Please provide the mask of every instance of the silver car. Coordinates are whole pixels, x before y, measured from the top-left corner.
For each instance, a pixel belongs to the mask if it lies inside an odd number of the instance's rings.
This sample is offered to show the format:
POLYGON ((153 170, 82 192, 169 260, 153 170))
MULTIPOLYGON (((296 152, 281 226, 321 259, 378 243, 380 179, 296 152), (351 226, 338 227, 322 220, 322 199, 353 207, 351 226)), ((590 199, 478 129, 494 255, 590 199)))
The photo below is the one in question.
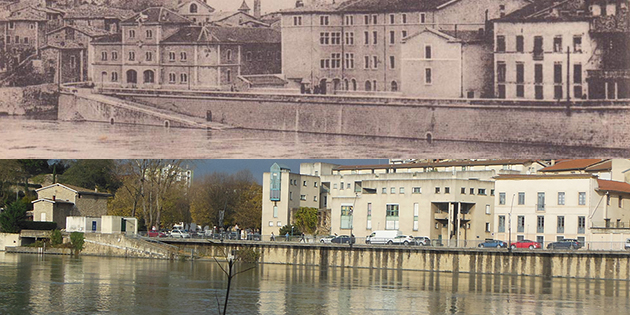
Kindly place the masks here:
POLYGON ((321 238, 320 239, 320 243, 329 244, 331 243, 332 239, 333 239, 337 236, 333 235, 328 235, 330 236, 325 236, 321 238))
POLYGON ((191 238, 191 236, 188 232, 181 230, 177 229, 173 229, 170 234, 171 237, 180 238, 191 238))
POLYGON ((392 245, 390 244, 406 245, 415 244, 415 241, 413 237, 411 236, 401 235, 396 237, 392 240, 388 241, 389 242, 386 244, 392 245))

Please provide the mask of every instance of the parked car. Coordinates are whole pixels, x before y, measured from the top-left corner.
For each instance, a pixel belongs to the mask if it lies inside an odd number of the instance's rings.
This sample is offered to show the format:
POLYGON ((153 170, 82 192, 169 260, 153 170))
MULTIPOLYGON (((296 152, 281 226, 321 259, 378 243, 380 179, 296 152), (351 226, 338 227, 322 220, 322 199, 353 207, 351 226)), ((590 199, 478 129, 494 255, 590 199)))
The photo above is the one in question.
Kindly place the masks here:
POLYGON ((191 238, 191 235, 187 232, 185 230, 173 229, 170 234, 171 237, 180 238, 191 238))
POLYGON ((478 247, 483 248, 507 248, 507 243, 503 241, 490 239, 486 239, 484 242, 479 244, 478 247))
POLYGON ((150 230, 148 231, 147 232, 147 236, 150 237, 165 237, 168 235, 165 232, 161 231, 154 230, 150 230))
POLYGON ((547 249, 578 249, 582 247, 582 246, 578 240, 574 239, 563 239, 563 240, 555 242, 553 242, 547 245, 547 249))
POLYGON ((332 235, 328 235, 328 236, 321 237, 320 239, 320 243, 324 243, 327 244, 331 243, 332 239, 333 239, 337 236, 332 235))
POLYGON ((342 235, 334 237, 331 241, 331 243, 335 243, 342 244, 344 243, 349 244, 351 241, 351 237, 347 235, 342 235))
POLYGON ((395 244, 400 245, 404 245, 415 244, 415 241, 413 237, 412 236, 400 235, 401 236, 397 236, 393 239, 388 241, 387 244, 390 245, 395 244))
POLYGON ((396 237, 402 235, 402 231, 392 230, 383 230, 381 231, 375 231, 368 236, 366 238, 365 243, 368 244, 387 244, 396 237))
POLYGON ((529 240, 521 240, 511 244, 510 246, 512 249, 519 248, 537 249, 542 247, 541 243, 529 240))
POLYGON ((628 250, 630 249, 630 238, 626 240, 624 247, 627 251, 628 250))
POLYGON ((429 237, 422 236, 420 237, 414 237, 415 245, 424 246, 429 246, 431 245, 431 241, 429 237))

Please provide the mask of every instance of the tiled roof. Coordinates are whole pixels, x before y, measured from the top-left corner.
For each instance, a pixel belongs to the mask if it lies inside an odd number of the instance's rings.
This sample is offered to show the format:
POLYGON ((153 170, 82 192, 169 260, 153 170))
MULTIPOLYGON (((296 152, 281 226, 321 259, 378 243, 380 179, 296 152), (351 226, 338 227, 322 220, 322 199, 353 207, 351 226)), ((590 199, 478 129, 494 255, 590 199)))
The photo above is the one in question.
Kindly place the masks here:
POLYGON ((163 43, 190 43, 197 42, 234 43, 281 43, 280 31, 274 29, 262 28, 234 27, 199 26, 183 27, 176 33, 164 40, 163 43))
POLYGON ((598 190, 609 191, 625 193, 629 193, 630 195, 630 184, 623 182, 608 180, 606 180, 598 179, 598 190))
POLYGON ((112 34, 96 38, 97 39, 92 40, 92 43, 122 43, 122 34, 120 33, 116 33, 118 34, 112 34))
POLYGON ((432 11, 436 10, 439 6, 447 4, 450 2, 458 2, 451 0, 351 0, 340 4, 339 11, 346 12, 411 12, 432 11))
POLYGON ((480 31, 462 30, 455 31, 453 30, 440 30, 440 31, 461 41, 466 43, 477 42, 483 40, 483 33, 478 32, 480 31))
POLYGON ((134 12, 131 10, 120 9, 111 7, 95 5, 91 4, 85 4, 72 8, 66 11, 65 19, 75 19, 98 18, 114 18, 123 19, 128 18, 134 15, 134 12))
POLYGON ((165 24, 188 24, 192 22, 175 12, 163 7, 150 7, 135 15, 121 22, 123 24, 136 24, 140 22, 144 24, 158 23, 165 24))
POLYGON ((399 164, 364 165, 344 165, 333 168, 336 170, 347 170, 370 169, 382 169, 389 168, 387 169, 410 168, 437 167, 465 166, 504 165, 513 165, 524 164, 534 162, 534 160, 526 159, 499 159, 495 160, 458 160, 454 161, 432 162, 409 163, 399 164))
POLYGON ((103 196, 111 196, 110 194, 106 193, 97 192, 93 190, 88 189, 72 185, 59 183, 56 183, 51 185, 37 189, 36 192, 56 186, 62 186, 75 191, 80 194, 100 195, 103 196))
POLYGON ((302 7, 291 8, 280 10, 280 14, 287 13, 317 13, 319 12, 324 13, 329 12, 333 12, 337 11, 339 5, 335 4, 319 4, 315 5, 302 7))
POLYGON ((536 179, 536 180, 543 179, 541 180, 548 179, 584 179, 597 178, 593 175, 589 174, 545 174, 541 175, 529 174, 518 174, 510 175, 500 174, 502 175, 495 176, 494 179, 499 180, 516 180, 521 179, 519 180, 536 179))
POLYGON ((42 51, 49 48, 53 48, 62 50, 67 49, 87 49, 87 46, 82 43, 74 41, 63 41, 65 42, 57 43, 48 43, 46 46, 42 47, 42 51))
POLYGON ((62 200, 54 200, 46 198, 42 198, 35 200, 30 203, 45 202, 53 203, 66 204, 74 204, 73 202, 62 200))
POLYGON ((592 172, 607 171, 611 171, 612 169, 612 160, 609 160, 602 163, 600 163, 590 166, 585 169, 586 172, 592 172))
POLYGON ((562 1, 554 0, 538 0, 495 21, 501 22, 529 22, 552 21, 585 21, 590 20, 589 10, 585 6, 585 2, 581 0, 566 0, 562 1))
POLYGON ((47 21, 46 12, 32 7, 27 7, 11 12, 10 16, 7 19, 10 21, 47 21))
POLYGON ((207 8, 209 12, 214 12, 215 10, 215 9, 202 0, 201 1, 197 0, 188 0, 190 1, 185 1, 178 5, 178 8, 180 8, 189 4, 192 2, 194 2, 207 8))
POLYGON ((242 77, 254 86, 271 85, 279 86, 282 85, 286 85, 288 82, 282 79, 275 75, 242 75, 242 77))
POLYGON ((563 171, 580 170, 584 170, 588 167, 600 162, 604 160, 601 159, 577 159, 573 160, 564 160, 556 162, 556 164, 548 167, 546 167, 540 170, 542 172, 552 172, 563 171))
POLYGON ((98 28, 89 26, 83 26, 79 27, 71 25, 66 25, 51 31, 47 33, 49 35, 55 33, 56 33, 67 28, 71 28, 75 30, 76 31, 83 33, 91 37, 95 37, 108 35, 111 34, 111 33, 103 29, 98 28))

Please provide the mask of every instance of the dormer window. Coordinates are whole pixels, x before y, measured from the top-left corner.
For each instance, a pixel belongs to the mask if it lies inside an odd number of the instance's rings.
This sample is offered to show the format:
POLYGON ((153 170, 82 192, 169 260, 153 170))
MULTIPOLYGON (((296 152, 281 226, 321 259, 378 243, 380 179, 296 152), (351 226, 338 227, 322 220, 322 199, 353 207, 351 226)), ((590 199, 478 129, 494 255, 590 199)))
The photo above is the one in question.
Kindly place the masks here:
POLYGON ((198 8, 197 4, 193 3, 192 3, 189 8, 189 12, 192 13, 196 13, 198 12, 198 8))

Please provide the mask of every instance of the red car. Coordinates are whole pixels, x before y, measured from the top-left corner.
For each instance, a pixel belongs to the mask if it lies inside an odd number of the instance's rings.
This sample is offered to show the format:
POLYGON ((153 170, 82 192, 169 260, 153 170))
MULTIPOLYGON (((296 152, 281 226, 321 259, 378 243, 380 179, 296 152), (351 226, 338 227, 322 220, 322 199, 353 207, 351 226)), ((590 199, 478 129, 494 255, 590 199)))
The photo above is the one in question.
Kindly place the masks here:
POLYGON ((161 231, 151 230, 147 232, 147 236, 150 237, 166 237, 167 235, 163 232, 161 231))
POLYGON ((510 246, 512 249, 519 248, 537 249, 542 247, 541 243, 529 240, 521 240, 511 244, 510 246))

